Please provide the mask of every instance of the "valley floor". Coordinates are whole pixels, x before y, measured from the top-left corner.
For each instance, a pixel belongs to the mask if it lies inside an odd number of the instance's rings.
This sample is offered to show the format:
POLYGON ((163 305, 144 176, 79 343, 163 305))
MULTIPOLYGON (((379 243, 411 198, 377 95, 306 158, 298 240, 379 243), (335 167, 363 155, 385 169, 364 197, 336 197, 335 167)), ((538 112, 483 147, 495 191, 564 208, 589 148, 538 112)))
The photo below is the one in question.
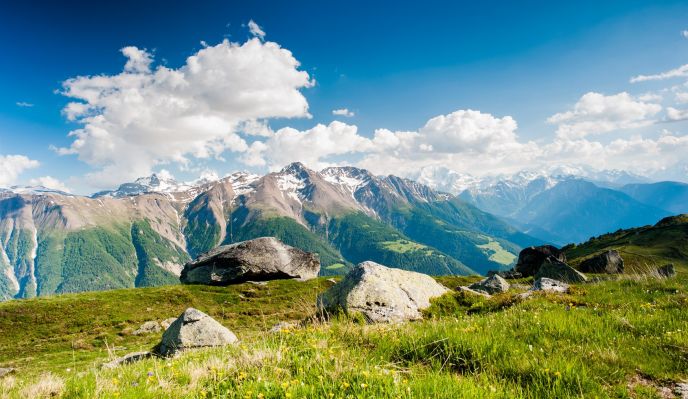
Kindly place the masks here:
MULTIPOLYGON (((682 266, 678 277, 667 279, 629 277, 576 286, 568 295, 538 294, 526 300, 517 299, 518 289, 487 299, 454 292, 436 300, 423 321, 397 325, 367 325, 341 317, 325 323, 312 318, 302 327, 276 333, 267 332, 277 321, 300 320, 315 315, 315 296, 333 283, 320 279, 308 282, 274 281, 264 285, 245 284, 229 287, 176 286, 71 295, 0 303, 0 367, 17 367, 17 372, 0 380, 0 398, 52 396, 70 398, 425 398, 659 398, 676 397, 680 383, 688 382, 688 277, 682 266), (189 305, 203 310, 234 331, 242 342, 236 347, 189 352, 174 359, 152 359, 107 371, 97 367, 109 358, 108 349, 118 355, 152 347, 160 338, 160 333, 135 337, 130 332, 146 320, 159 320, 179 314, 189 305)), ((466 283, 469 278, 438 278, 451 289, 466 283)))

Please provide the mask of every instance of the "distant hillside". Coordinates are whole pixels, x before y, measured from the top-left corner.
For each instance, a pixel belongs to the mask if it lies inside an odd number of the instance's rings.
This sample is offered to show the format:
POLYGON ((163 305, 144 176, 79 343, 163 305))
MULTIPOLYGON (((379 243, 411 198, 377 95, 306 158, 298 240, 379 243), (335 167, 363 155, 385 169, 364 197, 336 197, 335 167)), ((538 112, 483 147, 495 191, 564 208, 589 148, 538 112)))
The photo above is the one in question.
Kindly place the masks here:
POLYGON ((625 261, 626 266, 629 270, 646 271, 672 262, 680 270, 688 267, 688 214, 665 218, 653 225, 622 230, 598 236, 583 244, 564 247, 567 257, 574 266, 587 257, 591 255, 612 249, 618 250, 625 261))
POLYGON ((623 186, 620 190, 639 202, 677 214, 688 213, 688 184, 684 183, 668 181, 648 184, 631 184, 623 186))
POLYGON ((611 189, 601 188, 592 183, 581 180, 566 180, 534 197, 529 204, 520 210, 514 217, 520 223, 537 226, 546 231, 552 233, 552 237, 541 237, 547 239, 554 237, 559 237, 567 242, 582 242, 591 237, 621 228, 627 228, 649 224, 671 214, 669 212, 643 204, 623 193, 611 189))

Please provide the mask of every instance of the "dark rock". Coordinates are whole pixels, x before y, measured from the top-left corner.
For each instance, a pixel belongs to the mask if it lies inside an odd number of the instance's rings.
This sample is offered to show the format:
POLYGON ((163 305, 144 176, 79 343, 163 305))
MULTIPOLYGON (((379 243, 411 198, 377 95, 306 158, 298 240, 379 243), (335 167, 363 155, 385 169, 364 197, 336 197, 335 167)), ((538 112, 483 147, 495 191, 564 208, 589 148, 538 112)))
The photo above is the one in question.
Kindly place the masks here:
POLYGON ((488 271, 487 276, 490 277, 494 275, 498 275, 503 278, 508 279, 516 279, 521 278, 523 277, 522 273, 518 272, 513 269, 509 269, 511 270, 501 271, 493 271, 495 270, 488 271))
POLYGON ((320 269, 320 262, 317 254, 309 253, 287 245, 273 237, 264 237, 218 247, 200 256, 195 260, 187 263, 181 273, 180 279, 182 283, 198 283, 212 285, 226 285, 240 283, 248 281, 260 281, 295 278, 305 280, 317 277, 320 269))
POLYGON ((674 277, 676 274, 676 272, 673 264, 666 264, 666 265, 659 267, 657 270, 658 275, 662 277, 674 277))
POLYGON ((520 252, 518 260, 514 270, 522 274, 525 277, 536 275, 544 260, 551 256, 552 257, 562 262, 566 262, 566 258, 564 253, 555 247, 550 245, 542 245, 544 246, 529 247, 524 249, 520 252))
POLYGON ((126 364, 133 363, 153 356, 152 352, 133 352, 119 358, 103 364, 102 367, 109 369, 115 368, 121 365, 126 364))
POLYGON ((606 273, 610 274, 619 273, 623 273, 624 269, 624 262, 617 250, 609 250, 594 256, 581 262, 579 266, 580 271, 591 273, 606 273))
POLYGON ((160 344, 156 347, 155 352, 160 355, 165 356, 171 356, 179 351, 198 348, 224 346, 237 343, 238 339, 231 331, 206 314, 194 308, 188 308, 168 328, 163 335, 160 344))
POLYGON ((549 257, 544 260, 535 277, 535 279, 543 278, 544 277, 568 283, 578 283, 587 281, 587 277, 578 271, 569 266, 565 263, 553 257, 549 257))

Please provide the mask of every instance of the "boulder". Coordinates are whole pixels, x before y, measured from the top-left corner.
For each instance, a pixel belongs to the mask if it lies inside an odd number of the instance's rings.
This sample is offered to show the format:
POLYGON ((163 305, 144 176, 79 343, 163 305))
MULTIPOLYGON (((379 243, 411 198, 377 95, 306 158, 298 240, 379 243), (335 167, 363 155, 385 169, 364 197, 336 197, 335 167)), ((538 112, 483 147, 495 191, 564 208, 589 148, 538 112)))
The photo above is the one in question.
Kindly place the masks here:
POLYGON ((0 367, 0 378, 4 378, 3 377, 13 373, 16 371, 14 368, 4 368, 0 367))
POLYGON ((115 368, 121 365, 126 364, 133 363, 153 356, 152 352, 133 352, 119 358, 103 364, 102 368, 110 369, 115 368))
POLYGON ((519 253, 519 257, 516 266, 514 267, 514 271, 519 272, 523 277, 533 276, 537 273, 544 260, 551 256, 552 257, 562 262, 566 262, 566 258, 564 253, 555 247, 550 245, 544 245, 542 246, 532 246, 524 249, 519 253))
POLYGON ((338 283, 318 297, 318 306, 321 310, 330 311, 337 311, 341 309, 349 314, 361 314, 370 322, 399 322, 423 318, 420 311, 430 306, 430 299, 444 294, 449 290, 436 282, 432 277, 419 273, 387 267, 370 261, 359 263, 338 283))
POLYGON ((181 273, 180 279, 182 283, 196 283, 212 285, 226 285, 240 283, 248 281, 260 281, 297 278, 303 281, 317 277, 320 270, 320 262, 317 254, 309 253, 287 245, 273 237, 264 237, 228 245, 220 246, 204 254, 200 255, 197 259, 186 264, 181 273))
POLYGON ((496 274, 477 282, 467 287, 476 291, 481 291, 492 295, 503 292, 507 291, 510 287, 509 283, 503 278, 496 274))
POLYGON ((579 283, 587 281, 587 277, 558 259, 553 257, 549 257, 544 260, 535 277, 535 279, 543 278, 544 277, 568 283, 579 283))
POLYGON ((623 273, 624 269, 624 262, 617 250, 609 250, 608 251, 601 253, 583 261, 579 266, 580 271, 591 273, 609 273, 607 274, 623 273))
POLYGON ((142 335, 159 332, 163 330, 160 324, 156 321, 148 321, 143 324, 136 330, 131 334, 136 335, 142 335))
POLYGON ((674 277, 676 274, 676 272, 673 264, 666 264, 666 265, 659 267, 657 270, 658 275, 662 277, 674 277))
POLYGON ((156 347, 155 351, 162 356, 171 356, 179 351, 197 348, 225 346, 239 342, 237 337, 228 329, 206 314, 194 308, 188 308, 170 325, 163 335, 160 344, 156 347))
POLYGON ((536 279, 530 291, 540 291, 555 292, 566 293, 569 289, 569 285, 563 282, 549 278, 545 277, 536 279))

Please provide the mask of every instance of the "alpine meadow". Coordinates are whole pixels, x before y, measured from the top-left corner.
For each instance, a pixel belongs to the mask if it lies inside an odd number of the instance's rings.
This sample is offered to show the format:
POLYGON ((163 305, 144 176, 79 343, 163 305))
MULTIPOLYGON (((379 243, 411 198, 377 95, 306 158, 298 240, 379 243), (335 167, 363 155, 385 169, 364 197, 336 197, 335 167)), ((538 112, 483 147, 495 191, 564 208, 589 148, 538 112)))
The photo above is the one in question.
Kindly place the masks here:
POLYGON ((553 398, 688 399, 688 58, 688 3, 676 0, 549 2, 316 2, 209 0, 171 3, 158 0, 107 2, 0 1, 0 154, 0 398, 191 398, 284 399, 553 398))

